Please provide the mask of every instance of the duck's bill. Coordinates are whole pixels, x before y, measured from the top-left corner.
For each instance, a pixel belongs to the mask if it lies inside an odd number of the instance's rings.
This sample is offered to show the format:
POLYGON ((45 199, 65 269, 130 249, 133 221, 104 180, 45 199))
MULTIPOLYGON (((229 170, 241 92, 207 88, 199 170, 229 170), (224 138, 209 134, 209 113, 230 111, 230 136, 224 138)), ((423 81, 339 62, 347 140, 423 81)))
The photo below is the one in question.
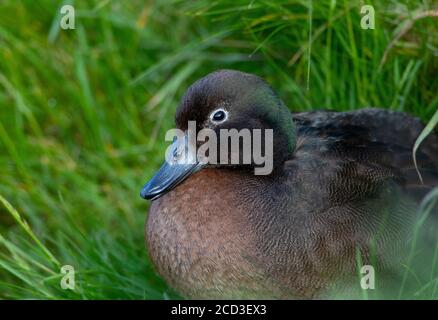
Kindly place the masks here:
POLYGON ((149 200, 154 200, 158 198, 174 188, 188 177, 195 172, 199 170, 200 167, 198 163, 194 164, 169 164, 166 161, 155 175, 142 189, 140 194, 142 198, 149 200))
POLYGON ((154 200, 167 193, 191 175, 202 168, 202 164, 196 160, 196 148, 193 152, 188 146, 188 140, 186 135, 179 139, 175 140, 168 150, 166 157, 166 161, 152 179, 147 183, 143 187, 140 194, 142 198, 149 200, 154 200))

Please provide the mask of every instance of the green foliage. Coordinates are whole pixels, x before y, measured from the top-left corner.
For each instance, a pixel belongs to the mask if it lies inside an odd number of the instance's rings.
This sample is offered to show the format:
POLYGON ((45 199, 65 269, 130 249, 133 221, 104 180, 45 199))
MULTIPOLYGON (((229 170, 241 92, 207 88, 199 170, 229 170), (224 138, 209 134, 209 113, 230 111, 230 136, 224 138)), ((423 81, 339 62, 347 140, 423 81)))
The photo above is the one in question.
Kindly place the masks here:
POLYGON ((69 1, 6 0, 1 2, 0 19, 0 237, 0 298, 146 299, 176 297, 155 274, 144 249, 144 224, 148 203, 139 198, 139 190, 164 159, 164 132, 173 126, 173 115, 179 98, 192 81, 218 68, 233 68, 258 74, 268 80, 291 109, 297 111, 321 108, 343 110, 374 106, 409 112, 428 122, 438 109, 438 51, 437 16, 420 14, 436 10, 430 1, 358 1, 344 0, 312 1, 312 32, 309 40, 309 0, 157 1, 76 1, 76 30, 60 30, 60 7, 69 1), (75 292, 59 288, 60 265, 75 265, 77 288, 75 292), (362 30, 360 8, 361 3, 373 4, 376 12, 376 30, 362 30))

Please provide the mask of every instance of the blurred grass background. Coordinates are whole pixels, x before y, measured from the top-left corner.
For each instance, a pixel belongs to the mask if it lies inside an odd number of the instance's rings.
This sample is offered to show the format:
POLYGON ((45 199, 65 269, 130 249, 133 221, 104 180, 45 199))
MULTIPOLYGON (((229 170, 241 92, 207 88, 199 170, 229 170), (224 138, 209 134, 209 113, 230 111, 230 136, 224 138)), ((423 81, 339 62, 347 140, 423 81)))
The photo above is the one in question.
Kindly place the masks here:
POLYGON ((165 148, 164 133, 173 126, 173 116, 178 100, 190 83, 215 69, 231 68, 258 74, 269 81, 290 108, 295 111, 318 109, 347 110, 373 106, 409 112, 428 123, 438 110, 438 8, 436 2, 427 0, 381 1, 338 0, 316 1, 305 0, 159 1, 59 1, 3 0, 0 4, 0 196, 0 298, 148 299, 174 298, 175 294, 155 275, 144 248, 144 224, 148 203, 140 199, 138 191, 163 161, 165 148), (63 4, 73 4, 76 10, 76 30, 60 30, 60 9, 63 4), (59 285, 61 265, 73 265, 76 270, 76 291, 62 290, 59 285), (363 30, 360 26, 362 4, 372 4, 375 8, 376 30, 363 30))

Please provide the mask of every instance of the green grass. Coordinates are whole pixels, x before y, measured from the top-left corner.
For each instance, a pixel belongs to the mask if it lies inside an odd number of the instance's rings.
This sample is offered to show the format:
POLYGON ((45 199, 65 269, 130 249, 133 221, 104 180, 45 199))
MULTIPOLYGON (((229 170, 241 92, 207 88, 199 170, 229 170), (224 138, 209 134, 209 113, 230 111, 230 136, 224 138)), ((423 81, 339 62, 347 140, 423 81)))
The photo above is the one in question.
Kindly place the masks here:
MULTIPOLYGON (((374 5, 376 12, 376 30, 360 29, 360 1, 342 0, 314 1, 309 11, 309 0, 267 1, 171 1, 76 1, 76 30, 59 29, 59 9, 65 1, 3 0, 0 9, 0 298, 148 299, 177 297, 154 273, 144 248, 144 225, 148 204, 139 197, 140 188, 152 175, 164 157, 164 132, 173 126, 173 116, 179 98, 190 83, 209 72, 221 68, 232 68, 255 73, 269 81, 290 108, 296 111, 316 109, 350 110, 373 106, 409 112, 434 125, 438 122, 438 50, 437 17, 417 15, 428 10, 438 10, 431 1, 362 1, 374 5), (76 268, 77 291, 60 289, 60 265, 71 264, 76 268)), ((428 284, 436 287, 427 297, 438 297, 436 278, 428 284)))

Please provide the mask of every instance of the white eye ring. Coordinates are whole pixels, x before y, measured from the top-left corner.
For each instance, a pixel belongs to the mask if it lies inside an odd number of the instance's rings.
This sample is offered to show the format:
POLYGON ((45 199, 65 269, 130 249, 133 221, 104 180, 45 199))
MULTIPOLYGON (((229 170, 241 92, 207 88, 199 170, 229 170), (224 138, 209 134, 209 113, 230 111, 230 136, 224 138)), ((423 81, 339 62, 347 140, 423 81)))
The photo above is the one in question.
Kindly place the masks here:
POLYGON ((210 116, 210 121, 217 124, 225 122, 228 118, 228 111, 222 108, 220 108, 213 111, 210 116))

